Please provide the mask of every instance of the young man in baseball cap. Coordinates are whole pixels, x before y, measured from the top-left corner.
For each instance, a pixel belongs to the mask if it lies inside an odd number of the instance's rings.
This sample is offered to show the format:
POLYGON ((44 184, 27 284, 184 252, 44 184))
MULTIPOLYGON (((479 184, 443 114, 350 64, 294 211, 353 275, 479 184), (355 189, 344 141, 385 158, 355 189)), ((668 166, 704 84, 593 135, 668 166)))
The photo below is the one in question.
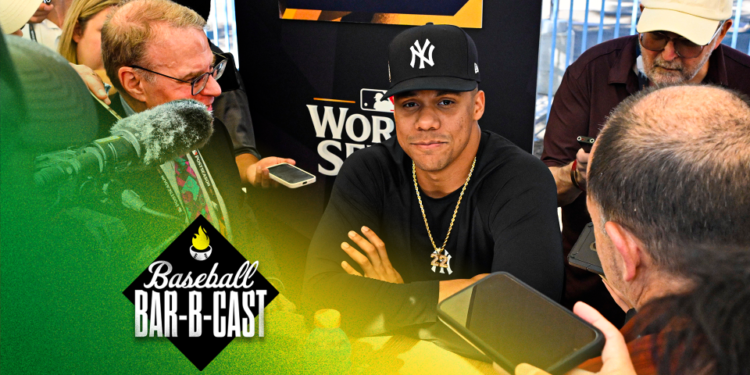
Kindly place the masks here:
MULTIPOLYGON (((333 308, 342 312, 344 324, 357 329, 357 334, 375 334, 417 324, 436 323, 436 309, 439 302, 491 272, 508 271, 554 300, 559 300, 562 289, 563 266, 553 178, 542 163, 501 136, 480 128, 479 121, 484 113, 485 93, 478 89, 480 67, 475 43, 462 29, 453 26, 429 24, 409 29, 396 36, 390 45, 388 67, 391 85, 385 96, 393 96, 396 136, 383 143, 358 151, 346 160, 336 180, 328 206, 312 241, 309 253, 305 281, 311 308, 333 308)), ((427 330, 420 330, 420 337, 435 336, 427 330)))
MULTIPOLYGON (((568 254, 585 226, 591 219, 586 209, 586 167, 590 156, 577 143, 577 136, 597 137, 605 119, 620 102, 646 87, 671 85, 685 83, 710 83, 750 94, 750 56, 720 43, 732 25, 732 0, 641 0, 642 13, 636 27, 639 34, 611 40, 591 48, 581 55, 567 70, 553 102, 545 135, 542 161, 550 168, 557 184, 558 202, 562 209, 564 255, 568 254)), ((624 314, 611 298, 599 277, 585 270, 566 266, 566 290, 562 302, 569 307, 580 300, 592 305, 618 326, 623 322, 624 314)))

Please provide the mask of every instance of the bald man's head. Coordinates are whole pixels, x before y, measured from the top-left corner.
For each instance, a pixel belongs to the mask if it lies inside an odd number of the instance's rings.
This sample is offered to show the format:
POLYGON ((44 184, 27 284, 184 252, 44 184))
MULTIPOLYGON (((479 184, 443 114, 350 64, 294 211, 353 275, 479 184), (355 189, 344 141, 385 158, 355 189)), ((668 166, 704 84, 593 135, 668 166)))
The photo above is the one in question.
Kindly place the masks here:
POLYGON ((589 169, 588 193, 592 202, 598 206, 602 222, 613 221, 623 225, 641 240, 656 264, 677 273, 684 269, 683 263, 698 256, 690 251, 699 248, 745 247, 750 250, 750 103, 746 97, 724 88, 709 86, 675 86, 654 90, 646 90, 623 101, 611 114, 597 140, 589 169))

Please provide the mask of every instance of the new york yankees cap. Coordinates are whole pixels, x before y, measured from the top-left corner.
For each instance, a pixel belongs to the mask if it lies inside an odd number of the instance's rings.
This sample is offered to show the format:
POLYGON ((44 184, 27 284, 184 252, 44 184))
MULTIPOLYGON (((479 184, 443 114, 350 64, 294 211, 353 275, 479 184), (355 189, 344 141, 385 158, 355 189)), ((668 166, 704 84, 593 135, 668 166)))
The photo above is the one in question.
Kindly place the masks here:
POLYGON ((429 24, 408 29, 395 36, 389 47, 389 57, 388 64, 390 88, 384 96, 389 97, 404 92, 419 90, 434 90, 469 91, 476 88, 480 79, 477 49, 471 37, 458 27, 450 25, 436 25, 429 24))

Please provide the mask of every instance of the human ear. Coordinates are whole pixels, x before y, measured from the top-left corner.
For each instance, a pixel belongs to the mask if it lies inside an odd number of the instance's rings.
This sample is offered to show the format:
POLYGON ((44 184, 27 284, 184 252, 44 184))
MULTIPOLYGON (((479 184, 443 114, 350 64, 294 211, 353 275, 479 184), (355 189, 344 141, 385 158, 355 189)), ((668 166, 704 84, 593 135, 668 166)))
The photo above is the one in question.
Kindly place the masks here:
POLYGON ((605 224, 605 230, 617 252, 620 257, 623 262, 618 262, 622 268, 620 271, 623 276, 623 280, 627 282, 632 281, 636 276, 637 270, 641 263, 642 251, 643 250, 641 242, 626 228, 615 222, 610 221, 605 224))
POLYGON ((726 35, 732 26, 733 22, 731 19, 727 19, 722 26, 722 30, 721 31, 716 39, 716 43, 713 48, 714 51, 722 43, 723 39, 726 35))
POLYGON ((118 71, 118 78, 126 93, 132 97, 132 98, 141 102, 146 102, 146 95, 143 86, 144 81, 141 75, 137 74, 131 67, 120 67, 118 71))
POLYGON ((473 120, 477 121, 482 118, 485 108, 485 96, 484 91, 478 90, 474 97, 474 105, 473 120))
POLYGON ((75 22, 77 23, 75 24, 72 36, 73 40, 75 43, 79 43, 82 38, 82 31, 81 26, 79 22, 75 22))

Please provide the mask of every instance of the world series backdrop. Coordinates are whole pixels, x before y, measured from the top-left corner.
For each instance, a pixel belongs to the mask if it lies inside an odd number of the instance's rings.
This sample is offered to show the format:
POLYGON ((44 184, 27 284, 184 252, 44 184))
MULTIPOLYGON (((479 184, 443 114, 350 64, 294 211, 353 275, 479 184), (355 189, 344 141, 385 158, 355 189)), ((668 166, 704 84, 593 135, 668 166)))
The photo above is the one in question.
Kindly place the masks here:
POLYGON ((322 214, 338 170, 347 157, 357 150, 389 138, 394 128, 392 105, 381 95, 389 86, 387 64, 388 45, 394 36, 411 26, 376 23, 387 18, 401 21, 384 23, 450 23, 462 26, 477 44, 482 82, 479 87, 486 92, 486 110, 479 126, 501 134, 529 152, 532 148, 537 63, 541 7, 541 0, 521 1, 501 0, 385 1, 277 0, 236 1, 240 72, 246 86, 259 150, 263 156, 292 157, 301 168, 317 175, 316 184, 294 190, 283 188, 263 190, 253 188, 251 199, 262 225, 269 225, 266 230, 284 238, 284 243, 278 245, 289 259, 283 260, 292 268, 303 268, 306 249, 322 214), (404 8, 398 4, 420 4, 425 11, 404 8))

